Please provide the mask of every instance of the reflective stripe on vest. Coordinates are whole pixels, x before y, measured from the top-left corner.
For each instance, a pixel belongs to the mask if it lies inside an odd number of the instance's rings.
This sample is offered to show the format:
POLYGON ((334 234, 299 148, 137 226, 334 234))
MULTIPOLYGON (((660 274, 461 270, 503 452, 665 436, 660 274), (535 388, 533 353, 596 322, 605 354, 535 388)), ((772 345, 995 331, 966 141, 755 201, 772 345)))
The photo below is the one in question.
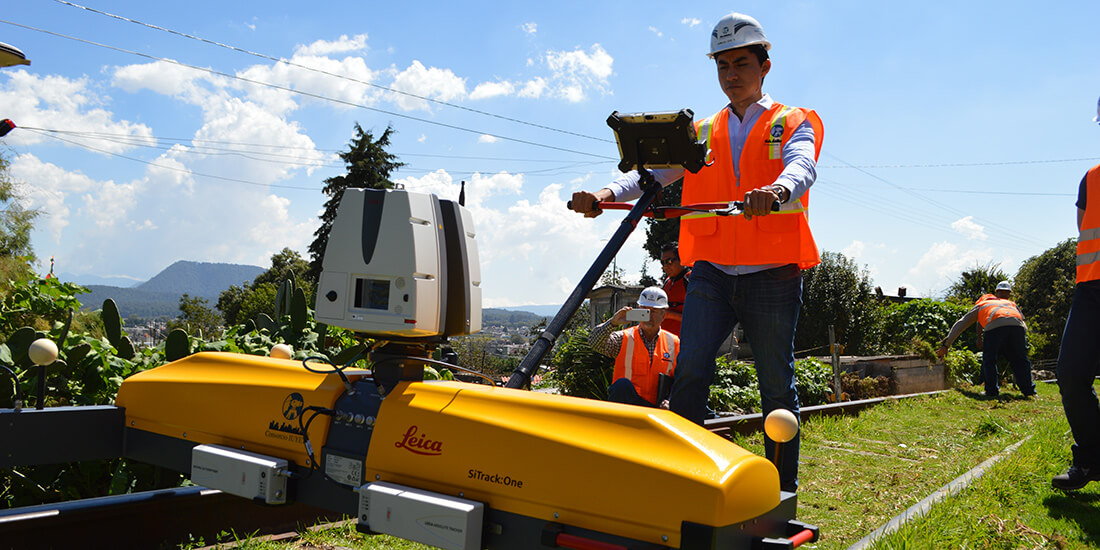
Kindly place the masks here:
POLYGON ((979 324, 984 329, 992 320, 1008 317, 1010 317, 1022 320, 1023 316, 1019 311, 1017 305, 1011 300, 997 298, 993 295, 985 294, 975 303, 981 307, 978 317, 979 324))
MULTIPOLYGON (((824 131, 820 119, 814 111, 774 103, 770 109, 761 115, 749 131, 739 159, 740 178, 735 170, 729 140, 728 120, 731 115, 729 107, 698 123, 697 135, 705 137, 713 162, 695 174, 685 173, 681 199, 681 204, 743 200, 747 191, 773 184, 783 170, 782 148, 803 122, 808 122, 814 132, 815 160, 820 151, 824 131)), ((725 265, 758 265, 795 263, 804 269, 820 264, 820 257, 808 224, 809 192, 782 206, 779 212, 747 220, 742 216, 721 216, 709 213, 694 213, 681 218, 679 245, 681 260, 684 265, 691 265, 698 259, 725 265)))
POLYGON ((1100 280, 1100 164, 1087 171, 1086 180, 1086 208, 1081 224, 1077 247, 1076 282, 1079 283, 1096 280, 1100 280))

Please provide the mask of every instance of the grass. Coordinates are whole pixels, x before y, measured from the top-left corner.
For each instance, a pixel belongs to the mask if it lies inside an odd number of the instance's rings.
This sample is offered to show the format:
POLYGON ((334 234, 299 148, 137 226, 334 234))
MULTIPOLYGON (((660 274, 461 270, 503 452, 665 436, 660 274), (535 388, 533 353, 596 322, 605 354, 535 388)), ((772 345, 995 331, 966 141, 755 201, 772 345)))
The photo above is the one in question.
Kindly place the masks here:
MULTIPOLYGON (((822 539, 802 547, 820 550, 845 549, 898 514, 1012 444, 1031 436, 1021 447, 988 470, 967 489, 934 505, 925 517, 911 520, 900 529, 876 542, 874 549, 923 549, 1100 548, 1100 482, 1074 493, 1064 493, 1050 487, 1050 478, 1069 467, 1071 441, 1056 385, 1039 384, 1037 398, 1026 400, 1013 390, 1003 391, 1000 399, 984 400, 973 390, 954 391, 932 396, 890 401, 852 416, 809 418, 803 425, 798 519, 821 527, 822 539)), ((389 537, 360 535, 351 523, 310 532, 294 543, 243 542, 241 548, 285 550, 349 548, 356 549, 419 549, 428 547, 389 537)), ((762 438, 756 435, 736 439, 737 444, 763 455, 762 438)))

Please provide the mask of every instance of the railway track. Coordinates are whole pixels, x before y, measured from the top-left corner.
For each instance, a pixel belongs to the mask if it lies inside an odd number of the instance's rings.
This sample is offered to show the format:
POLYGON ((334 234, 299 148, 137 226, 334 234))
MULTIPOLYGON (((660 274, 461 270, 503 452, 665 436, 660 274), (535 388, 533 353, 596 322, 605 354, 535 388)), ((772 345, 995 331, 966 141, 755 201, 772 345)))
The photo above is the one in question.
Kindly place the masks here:
MULTIPOLYGON (((201 541, 214 542, 229 532, 241 537, 271 536, 282 539, 294 537, 294 533, 319 523, 341 521, 343 517, 323 509, 296 503, 284 506, 265 506, 203 487, 191 486, 4 510, 0 510, 0 549, 121 548, 172 548, 201 541)), ((940 393, 928 392, 801 408, 802 419, 814 416, 852 414, 886 401, 940 393)), ((762 429, 762 414, 710 418, 705 424, 708 429, 720 435, 753 433, 762 429)))

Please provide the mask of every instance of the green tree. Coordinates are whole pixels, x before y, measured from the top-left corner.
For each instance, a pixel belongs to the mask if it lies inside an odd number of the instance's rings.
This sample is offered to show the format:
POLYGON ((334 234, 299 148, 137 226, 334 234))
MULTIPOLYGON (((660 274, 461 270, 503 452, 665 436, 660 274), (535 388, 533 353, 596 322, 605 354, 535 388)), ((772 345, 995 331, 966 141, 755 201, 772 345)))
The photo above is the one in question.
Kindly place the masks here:
POLYGON ((647 265, 648 263, 647 261, 643 261, 642 267, 640 275, 638 284, 644 287, 655 286, 659 285, 659 281, 648 273, 647 265))
POLYGON ((868 353, 874 351, 878 343, 877 303, 872 294, 872 286, 869 274, 852 260, 839 253, 825 251, 822 255, 822 263, 803 272, 803 287, 802 304, 796 332, 796 350, 828 350, 828 327, 833 324, 836 341, 845 346, 845 353, 852 354, 868 353))
POLYGON ((36 209, 27 209, 22 205, 19 190, 19 184, 11 178, 9 169, 10 163, 6 157, 0 154, 0 257, 26 257, 31 263, 35 259, 30 241, 30 235, 33 228, 33 222, 40 212, 36 209))
POLYGON ((310 265, 297 252, 289 248, 285 248, 271 257, 271 267, 256 277, 251 284, 239 286, 234 285, 221 293, 215 307, 221 312, 227 327, 249 320, 255 320, 258 313, 265 313, 270 316, 275 317, 275 299, 279 285, 288 278, 292 279, 297 287, 302 287, 307 297, 312 296, 314 285, 306 278, 310 265))
MULTIPOLYGON (((646 221, 646 241, 643 247, 652 259, 659 260, 662 246, 668 243, 678 241, 680 222, 679 218, 673 218, 666 220, 660 220, 649 218, 646 221)), ((680 206, 683 180, 681 179, 663 188, 659 196, 653 203, 658 206, 680 206)))
POLYGON ((1036 256, 1030 258, 1022 264, 1015 278, 1014 298, 1026 320, 1032 356, 1039 359, 1051 359, 1057 357, 1063 331, 1074 293, 1076 273, 1076 239, 1070 238, 1036 256))
POLYGON ((968 305, 972 305, 983 294, 992 294, 999 282, 1010 279, 1009 275, 1002 270, 999 265, 991 262, 985 265, 976 265, 960 274, 959 278, 954 281, 947 290, 946 299, 953 302, 968 305))
POLYGON ((208 300, 197 296, 193 297, 185 293, 179 298, 179 308, 181 315, 167 323, 167 330, 169 331, 179 328, 192 335, 196 335, 203 338, 212 338, 220 332, 223 320, 221 315, 216 311, 208 306, 208 300))
POLYGON ((314 232, 315 238, 309 247, 311 260, 308 278, 314 282, 318 280, 323 269, 323 259, 332 227, 344 190, 350 188, 389 189, 393 188, 393 183, 390 179, 391 173, 405 164, 396 161, 396 156, 386 151, 393 131, 390 125, 376 141, 370 131, 364 131, 357 122, 355 128, 355 136, 349 144, 349 150, 338 155, 346 164, 347 174, 329 178, 324 181, 323 193, 329 197, 325 204, 325 209, 321 216, 321 226, 314 232))

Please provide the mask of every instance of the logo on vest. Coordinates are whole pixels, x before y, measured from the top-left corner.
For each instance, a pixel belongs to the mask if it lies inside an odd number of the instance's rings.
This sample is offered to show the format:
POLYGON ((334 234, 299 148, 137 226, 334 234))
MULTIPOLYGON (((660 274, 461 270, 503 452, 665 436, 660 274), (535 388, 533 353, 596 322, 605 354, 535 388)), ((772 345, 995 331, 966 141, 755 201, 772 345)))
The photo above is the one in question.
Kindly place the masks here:
POLYGON ((670 353, 668 352, 664 352, 663 357, 664 360, 666 361, 670 361, 671 359, 670 353))
POLYGON ((412 425, 405 433, 401 441, 395 443, 395 447, 402 448, 419 455, 433 456, 442 454, 442 442, 428 439, 426 435, 422 435, 418 436, 418 426, 412 425))
POLYGON ((774 138, 779 138, 783 135, 784 131, 784 126, 776 124, 772 127, 771 132, 771 136, 774 138))

